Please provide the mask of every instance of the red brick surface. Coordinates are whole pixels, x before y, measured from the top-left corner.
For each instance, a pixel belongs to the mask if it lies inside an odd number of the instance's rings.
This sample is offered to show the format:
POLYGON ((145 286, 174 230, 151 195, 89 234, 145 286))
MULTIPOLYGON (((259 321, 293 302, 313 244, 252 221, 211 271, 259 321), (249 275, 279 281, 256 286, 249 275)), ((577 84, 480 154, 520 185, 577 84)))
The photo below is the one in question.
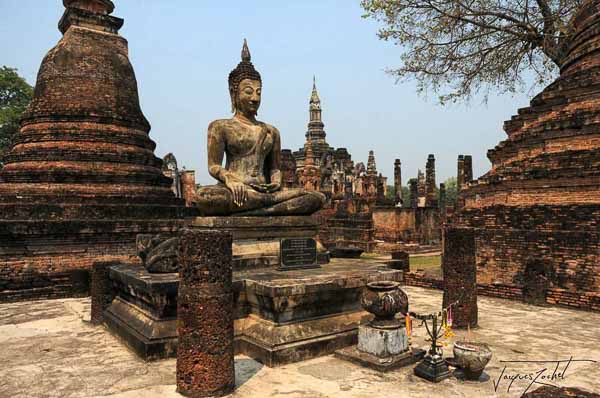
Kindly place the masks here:
POLYGON ((501 296, 517 297, 521 288, 522 298, 530 302, 544 302, 597 310, 597 301, 589 296, 600 292, 600 110, 600 54, 595 50, 600 44, 600 8, 597 1, 585 1, 575 23, 577 28, 559 78, 533 99, 529 107, 520 110, 504 127, 508 137, 487 153, 493 168, 478 180, 468 182, 465 159, 459 163, 459 180, 464 180, 465 189, 460 192, 461 211, 456 212, 451 221, 452 227, 473 228, 476 238, 475 251, 478 284, 501 296), (505 292, 496 286, 510 286, 505 292))
POLYGON ((176 220, 183 215, 183 206, 170 191, 171 181, 161 173, 162 161, 153 155, 155 144, 148 136, 150 126, 140 108, 135 74, 128 58, 127 41, 116 33, 124 21, 104 13, 98 14, 91 9, 68 8, 59 25, 65 36, 48 52, 41 65, 32 102, 23 116, 21 129, 0 173, 0 301, 40 297, 61 297, 75 294, 67 276, 75 270, 88 270, 95 261, 134 261, 136 233, 168 231, 176 229, 176 220))

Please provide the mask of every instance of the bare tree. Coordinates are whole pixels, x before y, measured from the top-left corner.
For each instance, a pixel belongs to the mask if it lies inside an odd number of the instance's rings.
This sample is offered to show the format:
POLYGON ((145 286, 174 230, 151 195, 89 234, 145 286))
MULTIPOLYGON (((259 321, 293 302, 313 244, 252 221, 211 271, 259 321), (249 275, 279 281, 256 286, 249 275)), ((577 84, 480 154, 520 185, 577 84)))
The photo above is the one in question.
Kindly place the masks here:
POLYGON ((385 26, 377 33, 381 40, 392 41, 402 47, 401 67, 387 71, 400 79, 415 78, 420 92, 432 91, 440 95, 440 102, 468 100, 476 93, 483 93, 486 99, 491 88, 504 93, 520 91, 524 88, 524 76, 533 76, 536 84, 541 84, 553 78, 565 55, 573 30, 573 18, 583 0, 362 0, 361 4, 366 12, 364 18, 373 18, 385 26))

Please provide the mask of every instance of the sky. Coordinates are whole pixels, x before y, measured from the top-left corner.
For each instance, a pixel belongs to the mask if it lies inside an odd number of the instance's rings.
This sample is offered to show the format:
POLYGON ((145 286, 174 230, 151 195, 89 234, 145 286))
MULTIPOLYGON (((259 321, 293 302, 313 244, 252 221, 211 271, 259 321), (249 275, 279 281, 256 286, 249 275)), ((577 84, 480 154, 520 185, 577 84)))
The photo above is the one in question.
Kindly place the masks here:
MULTIPOLYGON (((126 19, 120 34, 129 41, 130 58, 136 73, 142 109, 152 126, 151 137, 157 144, 156 155, 161 157, 172 151, 181 166, 195 170, 197 182, 203 184, 213 183, 206 166, 206 129, 211 120, 231 117, 227 81, 228 74, 239 62, 243 39, 247 38, 253 62, 263 79, 263 96, 258 118, 277 127, 282 135, 282 147, 296 150, 303 145, 308 121, 308 107, 314 74, 322 104, 327 142, 334 147, 346 147, 355 162, 366 162, 369 149, 375 152, 378 170, 393 181, 393 161, 401 158, 404 184, 424 169, 428 154, 436 155, 437 184, 456 174, 456 159, 459 154, 472 154, 476 178, 488 171, 490 166, 485 153, 506 137, 501 125, 522 107, 527 106, 530 94, 491 96, 486 105, 477 98, 468 105, 439 105, 434 94, 418 96, 414 82, 398 82, 384 70, 400 65, 401 48, 377 38, 378 23, 361 17, 363 13, 359 0, 255 0, 249 1, 165 0, 113 0, 116 6, 113 15, 126 19)), ((33 86, 43 56, 61 39, 57 24, 64 10, 61 0, 0 0, 0 64, 18 68, 20 74, 33 86)))

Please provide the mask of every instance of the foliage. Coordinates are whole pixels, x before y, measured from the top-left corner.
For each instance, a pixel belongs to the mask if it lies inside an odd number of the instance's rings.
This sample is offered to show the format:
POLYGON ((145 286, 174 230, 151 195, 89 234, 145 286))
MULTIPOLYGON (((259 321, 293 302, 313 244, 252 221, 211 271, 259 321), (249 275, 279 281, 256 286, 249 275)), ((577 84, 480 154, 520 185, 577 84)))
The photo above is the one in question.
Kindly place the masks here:
POLYGON ((1 160, 3 155, 10 147, 13 138, 20 128, 20 118, 33 96, 33 88, 21 77, 17 73, 18 70, 4 66, 0 70, 0 168, 2 165, 1 160))
MULTIPOLYGON (((402 199, 405 206, 410 203, 410 191, 408 187, 404 186, 402 186, 402 199)), ((388 185, 387 188, 387 194, 386 198, 390 200, 395 200, 395 187, 392 185, 388 185)))
POLYGON ((450 177, 444 182, 446 191, 446 205, 447 207, 451 207, 455 205, 457 200, 458 194, 458 190, 457 181, 456 177, 450 177))
POLYGON ((395 198, 395 187, 392 185, 387 185, 387 188, 386 199, 390 200, 394 200, 395 198))
POLYGON ((533 71, 536 84, 546 83, 552 77, 565 56, 569 41, 573 33, 573 17, 583 0, 362 0, 361 4, 366 13, 363 17, 377 20, 385 26, 377 32, 380 39, 393 42, 402 48, 401 67, 388 71, 399 79, 416 78, 419 93, 431 91, 440 95, 440 102, 468 100, 475 94, 482 93, 486 99, 492 88, 501 92, 514 92, 523 90, 525 71, 533 71))

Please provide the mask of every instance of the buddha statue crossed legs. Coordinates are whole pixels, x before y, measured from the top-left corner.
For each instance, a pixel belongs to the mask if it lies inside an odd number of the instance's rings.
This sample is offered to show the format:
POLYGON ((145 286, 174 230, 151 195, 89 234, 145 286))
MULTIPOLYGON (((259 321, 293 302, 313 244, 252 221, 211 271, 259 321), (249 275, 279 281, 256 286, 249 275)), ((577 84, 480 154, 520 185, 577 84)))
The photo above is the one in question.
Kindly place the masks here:
POLYGON ((229 88, 234 116, 230 119, 213 120, 208 129, 208 165, 210 175, 218 180, 220 184, 199 188, 196 204, 203 216, 222 216, 227 215, 258 216, 310 215, 324 206, 325 196, 318 192, 296 189, 281 190, 281 178, 280 163, 281 141, 279 132, 275 127, 255 119, 261 100, 262 83, 260 74, 254 69, 246 42, 245 40, 242 52, 242 62, 229 74, 229 88), (221 165, 226 156, 225 166, 221 165))

